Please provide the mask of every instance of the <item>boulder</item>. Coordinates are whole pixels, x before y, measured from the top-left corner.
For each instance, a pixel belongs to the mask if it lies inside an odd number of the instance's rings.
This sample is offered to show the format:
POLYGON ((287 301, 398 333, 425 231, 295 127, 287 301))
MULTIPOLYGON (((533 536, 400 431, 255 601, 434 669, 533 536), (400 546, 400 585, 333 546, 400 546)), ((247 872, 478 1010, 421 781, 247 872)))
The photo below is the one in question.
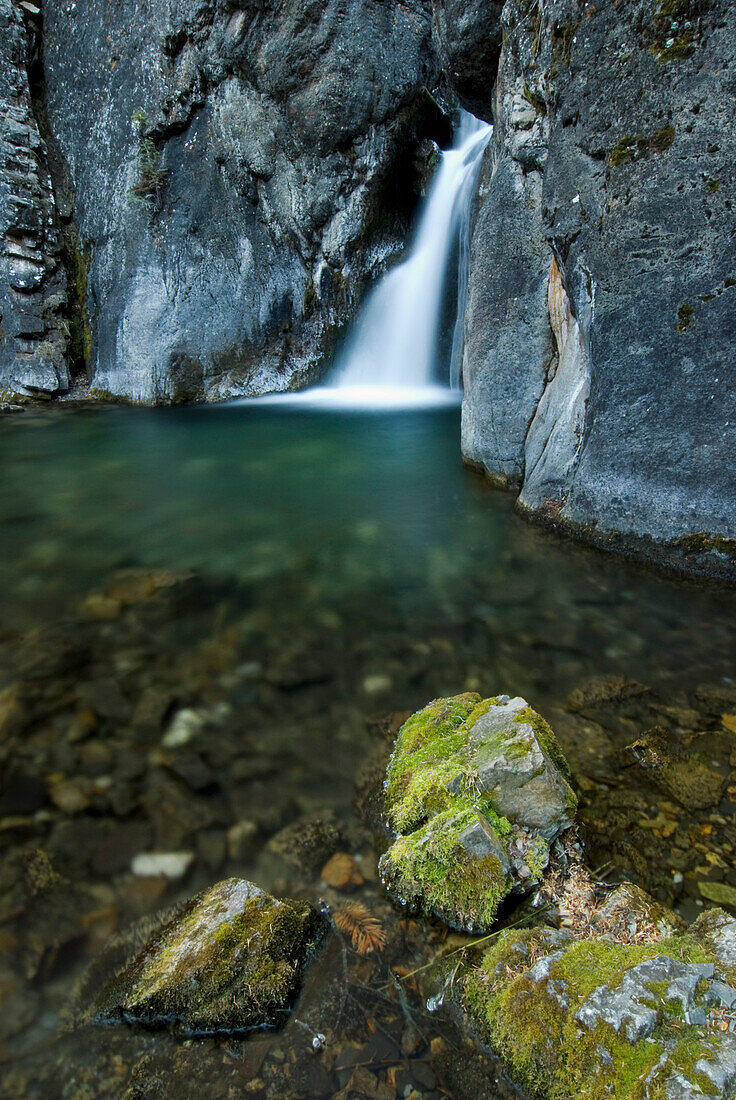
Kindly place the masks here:
POLYGON ((568 768, 550 727, 523 699, 500 696, 484 700, 473 692, 451 698, 435 700, 401 726, 388 769, 385 794, 386 818, 396 835, 392 845, 379 864, 384 883, 396 898, 437 916, 456 928, 477 932, 491 926, 501 901, 514 889, 523 892, 538 882, 549 860, 549 844, 573 823, 577 802, 569 784, 568 768))
POLYGON ((272 1027, 282 1024, 298 992, 305 964, 327 927, 322 916, 306 902, 271 897, 250 881, 230 878, 202 891, 154 934, 144 947, 105 988, 98 1003, 98 1019, 137 1021, 150 1025, 174 1023, 187 1033, 204 1033, 272 1027))
POLYGON ((695 924, 687 933, 673 933, 671 927, 640 929, 621 941, 610 935, 584 935, 550 929, 502 932, 479 966, 471 970, 462 982, 462 1005, 482 1036, 501 1054, 515 1080, 539 1098, 575 1096, 585 1100, 614 1095, 618 1100, 680 1100, 687 1097, 727 1098, 736 1091, 736 1038, 727 1024, 736 1000, 736 971, 695 924))

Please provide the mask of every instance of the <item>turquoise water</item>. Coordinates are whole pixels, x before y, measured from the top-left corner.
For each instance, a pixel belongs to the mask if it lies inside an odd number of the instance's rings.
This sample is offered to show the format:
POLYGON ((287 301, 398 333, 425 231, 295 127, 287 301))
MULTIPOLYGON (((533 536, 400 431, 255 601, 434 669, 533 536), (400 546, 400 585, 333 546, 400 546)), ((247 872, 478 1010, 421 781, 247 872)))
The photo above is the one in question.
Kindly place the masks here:
POLYGON ((734 594, 668 580, 534 531, 513 513, 511 498, 494 492, 462 466, 459 453, 459 412, 456 408, 375 413, 240 405, 220 408, 61 410, 6 417, 0 424, 0 510, 3 574, 2 620, 7 628, 67 611, 113 569, 126 566, 189 567, 249 588, 278 615, 285 611, 296 621, 329 611, 362 632, 394 625, 420 643, 424 630, 463 625, 483 635, 484 681, 514 680, 558 697, 580 675, 615 671, 642 678, 730 676, 734 649, 734 594))

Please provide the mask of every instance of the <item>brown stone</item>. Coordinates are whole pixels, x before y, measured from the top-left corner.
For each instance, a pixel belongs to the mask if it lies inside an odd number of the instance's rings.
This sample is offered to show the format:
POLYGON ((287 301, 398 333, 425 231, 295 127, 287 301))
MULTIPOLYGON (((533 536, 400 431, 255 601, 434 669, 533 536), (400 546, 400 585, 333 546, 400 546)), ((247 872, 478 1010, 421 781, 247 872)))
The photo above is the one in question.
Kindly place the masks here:
POLYGON ((322 869, 321 874, 322 880, 335 889, 344 889, 361 885, 364 881, 357 861, 347 853, 339 852, 332 856, 322 869))

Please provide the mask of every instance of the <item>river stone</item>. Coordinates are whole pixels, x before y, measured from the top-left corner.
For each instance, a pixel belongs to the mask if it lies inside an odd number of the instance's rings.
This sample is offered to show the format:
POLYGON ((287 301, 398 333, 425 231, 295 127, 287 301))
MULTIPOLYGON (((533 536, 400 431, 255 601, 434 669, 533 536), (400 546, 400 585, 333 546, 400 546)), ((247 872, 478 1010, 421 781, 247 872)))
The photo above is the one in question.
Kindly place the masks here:
POLYGON ((477 771, 477 786, 489 794, 496 810, 508 819, 550 839, 572 824, 576 805, 570 794, 567 767, 564 763, 565 774, 560 766, 561 754, 551 749, 547 736, 540 726, 546 725, 524 699, 500 697, 474 723, 468 732, 468 744, 472 767, 477 771))
POLYGON ((576 932, 561 947, 559 932, 547 928, 502 932, 481 963, 459 980, 461 1003, 484 1041, 488 1041, 504 1059, 514 1080, 539 1098, 569 1096, 589 1100, 610 1094, 620 1100, 678 1100, 685 1097, 732 1098, 736 1084, 736 1036, 722 1029, 725 1008, 736 999, 736 975, 715 954, 699 946, 695 925, 688 934, 652 933, 648 941, 616 942, 610 935, 581 939, 576 932))
POLYGON ((201 892, 156 933, 103 992, 98 1014, 100 1019, 138 1021, 151 1025, 174 1022, 188 1033, 235 1031, 277 1026, 282 1023, 299 990, 302 970, 310 952, 324 933, 324 919, 307 902, 272 898, 252 882, 231 877, 201 892))
POLYGON ((482 932, 492 925, 501 902, 513 890, 523 894, 538 883, 549 860, 549 843, 572 824, 576 807, 566 762, 547 723, 523 699, 500 696, 484 700, 474 693, 434 701, 407 721, 400 729, 387 772, 385 807, 388 823, 396 835, 393 845, 379 862, 383 882, 397 900, 438 917, 456 929, 482 932))

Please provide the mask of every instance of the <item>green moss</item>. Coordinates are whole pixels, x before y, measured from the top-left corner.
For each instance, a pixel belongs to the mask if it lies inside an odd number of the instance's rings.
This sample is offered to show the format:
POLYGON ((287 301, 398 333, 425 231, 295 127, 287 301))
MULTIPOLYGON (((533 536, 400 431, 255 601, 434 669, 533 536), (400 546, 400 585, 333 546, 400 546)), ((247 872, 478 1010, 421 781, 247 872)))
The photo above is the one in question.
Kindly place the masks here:
POLYGON ((523 93, 524 97, 534 108, 538 115, 546 116, 547 112, 547 105, 543 97, 538 93, 534 91, 525 83, 523 87, 523 93))
POLYGON ((694 53, 702 34, 702 18, 709 0, 662 0, 653 15, 651 23, 644 27, 645 36, 650 43, 650 52, 662 63, 686 59, 694 53))
POLYGON ((460 922, 463 927, 481 929, 491 927, 500 903, 509 891, 511 884, 497 857, 491 855, 484 859, 472 858, 459 841, 460 833, 478 823, 478 814, 473 808, 460 811, 448 810, 434 816, 428 825, 407 836, 399 837, 386 855, 382 868, 385 878, 396 891, 410 901, 422 900, 427 907, 441 915, 452 915, 450 923, 460 922))
POLYGON ((719 190, 720 186, 720 180, 713 178, 707 179, 707 187, 711 193, 715 193, 719 190))
POLYGON ((620 1100, 643 1100, 644 1096, 664 1098, 664 1083, 654 1077, 646 1094, 643 1083, 667 1046, 672 1046, 668 1074, 674 1065, 693 1079, 693 1065, 708 1052, 695 1031, 683 1032, 682 1007, 679 1001, 664 1001, 667 983, 651 983, 652 1004, 662 1015, 651 1041, 630 1042, 616 1034, 610 1026, 600 1021, 593 1029, 581 1028, 575 1017, 578 1008, 602 983, 616 989, 629 968, 663 954, 691 963, 714 961, 711 953, 691 936, 678 936, 646 944, 619 944, 602 940, 573 941, 561 957, 550 964, 549 977, 570 1001, 567 1008, 543 986, 527 977, 532 961, 556 951, 556 944, 544 940, 543 932, 504 932, 464 982, 463 1003, 488 1040, 508 1064, 515 1078, 534 1095, 559 1100, 574 1096, 584 1100, 602 1100, 613 1095, 620 1100), (601 1066, 600 1047, 612 1054, 611 1064, 601 1066))
POLYGON ((128 199, 132 202, 143 206, 152 212, 160 207, 163 189, 168 169, 163 165, 161 152, 150 133, 146 133, 147 127, 147 117, 140 108, 132 113, 131 119, 138 135, 138 179, 128 190, 128 199))
MULTIPOLYGON (((456 810, 475 806, 483 812, 500 833, 507 835, 510 830, 509 822, 496 811, 490 798, 475 786, 469 732, 477 721, 498 703, 496 696, 483 700, 473 692, 452 698, 436 700, 406 721, 399 733, 387 776, 386 804, 389 823, 397 832, 406 833, 416 828, 432 814, 451 808, 456 810)), ((551 728, 532 708, 526 708, 514 718, 513 722, 530 724, 543 750, 568 779, 570 774, 568 765, 551 728)), ((521 743, 506 747, 507 735, 503 730, 496 735, 499 751, 521 754, 531 749, 521 743)), ((577 807, 577 798, 569 789, 569 808, 574 815, 577 807)))
POLYGON ((678 322, 675 326, 676 331, 683 333, 689 328, 692 323, 694 315, 694 308, 688 304, 682 304, 678 309, 678 322))
POLYGON ((458 774, 458 755, 466 752, 467 738, 463 724, 480 701, 480 696, 473 692, 452 698, 436 700, 408 719, 399 732, 387 776, 386 793, 386 804, 389 822, 398 832, 406 832, 418 826, 430 814, 447 808, 453 804, 454 797, 446 787, 458 774))
POLYGON ((549 860, 549 846, 545 839, 541 837, 535 837, 525 855, 525 861, 531 872, 533 879, 537 881, 541 879, 542 875, 548 864, 549 860))
POLYGON ((552 30, 551 39, 552 57, 553 61, 558 63, 561 61, 569 68, 571 61, 572 48, 575 36, 579 27, 579 23, 573 23, 562 25, 555 25, 552 30))
POLYGON ((712 551, 715 546, 713 535, 703 532, 698 532, 681 536, 674 540, 674 546, 687 552, 693 552, 706 553, 712 551))
POLYGON ((518 713, 514 719, 515 723, 531 725, 538 742, 545 753, 569 780, 570 772, 568 763, 550 726, 540 715, 531 708, 526 708, 518 713))
POLYGON ((665 63, 669 61, 688 58, 694 53, 695 47, 695 31, 690 28, 664 48, 653 47, 652 50, 655 54, 659 62, 665 63))
POLYGON ((114 404, 130 405, 135 404, 130 398, 124 395, 115 394, 104 388, 92 386, 89 391, 89 396, 98 400, 114 404))
POLYGON ((672 145, 675 137, 675 130, 670 124, 648 135, 642 133, 632 136, 627 134, 622 137, 610 153, 608 159, 608 164, 615 167, 664 152, 672 145))

